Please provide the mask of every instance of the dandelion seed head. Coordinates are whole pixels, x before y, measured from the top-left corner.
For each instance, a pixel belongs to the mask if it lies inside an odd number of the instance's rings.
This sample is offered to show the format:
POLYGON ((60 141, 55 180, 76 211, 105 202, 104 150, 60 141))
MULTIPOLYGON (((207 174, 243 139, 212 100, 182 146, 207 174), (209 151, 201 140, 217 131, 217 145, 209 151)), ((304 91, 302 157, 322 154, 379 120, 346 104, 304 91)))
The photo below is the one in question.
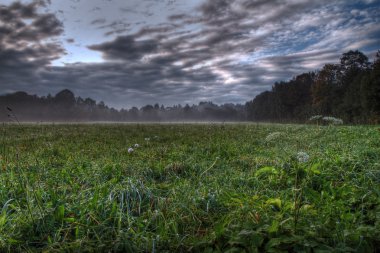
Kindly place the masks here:
POLYGON ((305 152, 298 152, 297 155, 297 160, 301 163, 305 163, 309 161, 310 156, 305 152))

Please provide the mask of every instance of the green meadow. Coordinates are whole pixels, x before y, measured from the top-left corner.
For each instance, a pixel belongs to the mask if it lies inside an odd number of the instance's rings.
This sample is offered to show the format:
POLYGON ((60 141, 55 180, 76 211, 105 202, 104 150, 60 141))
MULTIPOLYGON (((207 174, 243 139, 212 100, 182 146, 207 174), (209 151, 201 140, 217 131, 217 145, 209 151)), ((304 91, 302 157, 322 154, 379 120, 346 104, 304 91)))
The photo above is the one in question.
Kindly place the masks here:
POLYGON ((28 125, 2 124, 0 130, 0 252, 9 252, 225 252, 376 252, 380 247, 380 126, 331 126, 264 124, 243 124, 128 124, 28 125))

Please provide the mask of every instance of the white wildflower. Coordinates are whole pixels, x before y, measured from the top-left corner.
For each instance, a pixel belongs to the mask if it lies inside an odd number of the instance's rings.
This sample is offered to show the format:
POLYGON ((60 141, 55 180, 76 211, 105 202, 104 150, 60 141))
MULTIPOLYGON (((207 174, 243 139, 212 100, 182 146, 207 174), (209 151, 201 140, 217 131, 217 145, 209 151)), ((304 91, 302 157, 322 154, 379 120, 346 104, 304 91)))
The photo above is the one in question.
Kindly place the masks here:
POLYGON ((128 153, 132 153, 134 150, 134 149, 130 147, 129 149, 128 147, 128 153))
POLYGON ((150 141, 150 138, 145 138, 145 141, 150 141))
POLYGON ((321 115, 315 115, 311 117, 310 116, 309 121, 317 121, 322 120, 323 116, 321 115))
POLYGON ((300 163, 305 163, 309 161, 310 156, 305 152, 298 152, 297 154, 297 158, 300 163))
POLYGON ((141 146, 138 144, 134 144, 135 149, 136 148, 139 148, 141 146))
POLYGON ((332 117, 326 117, 328 116, 324 117, 323 116, 322 120, 329 124, 335 125, 339 125, 343 124, 343 120, 338 118, 332 117))
POLYGON ((273 132, 269 134, 268 134, 265 139, 266 142, 269 142, 277 139, 283 134, 280 132, 273 132))

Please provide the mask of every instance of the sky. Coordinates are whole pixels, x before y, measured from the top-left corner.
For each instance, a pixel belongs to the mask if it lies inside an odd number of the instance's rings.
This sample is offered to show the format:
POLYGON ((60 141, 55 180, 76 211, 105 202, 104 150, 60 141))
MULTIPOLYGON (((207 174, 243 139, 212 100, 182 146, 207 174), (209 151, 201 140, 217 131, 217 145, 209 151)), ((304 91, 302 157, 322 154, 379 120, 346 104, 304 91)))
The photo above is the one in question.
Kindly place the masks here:
POLYGON ((361 50, 372 60, 380 45, 380 0, 281 0, 45 0, 25 1, 0 0, 0 94, 22 91, 39 95, 55 94, 64 89, 69 89, 82 98, 90 97, 118 109, 157 103, 169 106, 176 104, 196 104, 202 101, 212 101, 217 104, 232 103, 245 103, 260 93, 271 88, 274 82, 290 79, 298 74, 317 70, 327 63, 337 63, 341 54, 350 50, 361 50))

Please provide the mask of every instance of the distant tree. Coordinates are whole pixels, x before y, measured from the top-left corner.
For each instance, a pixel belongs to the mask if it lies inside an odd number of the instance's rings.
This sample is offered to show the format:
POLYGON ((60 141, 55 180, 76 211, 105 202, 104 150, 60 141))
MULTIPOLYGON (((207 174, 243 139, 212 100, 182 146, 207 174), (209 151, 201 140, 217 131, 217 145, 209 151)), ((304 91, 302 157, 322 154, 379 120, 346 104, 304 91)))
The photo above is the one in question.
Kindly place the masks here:
POLYGON ((132 108, 128 110, 128 115, 130 120, 133 121, 137 121, 139 118, 139 109, 136 107, 132 107, 132 108))
POLYGON ((94 119, 96 111, 97 106, 97 102, 94 100, 90 98, 85 98, 84 101, 84 103, 82 107, 82 110, 88 119, 90 120, 94 119))
POLYGON ((344 75, 346 72, 351 71, 359 71, 364 70, 369 68, 370 64, 368 57, 358 50, 354 51, 351 50, 343 54, 340 60, 340 65, 344 75))
POLYGON ((142 112, 141 117, 142 115, 142 120, 153 121, 159 120, 158 117, 158 111, 154 108, 156 107, 149 104, 144 106, 139 110, 142 112))
POLYGON ((364 116, 367 118, 370 123, 380 123, 380 51, 378 51, 375 59, 373 63, 371 71, 361 79, 360 89, 361 99, 361 105, 365 114, 364 116))
POLYGON ((342 88, 339 93, 339 96, 343 98, 342 104, 339 108, 338 112, 345 121, 353 122, 357 122, 362 121, 362 117, 363 111, 362 104, 361 100, 362 96, 360 96, 362 79, 367 75, 370 64, 368 57, 358 50, 354 51, 350 50, 342 55, 340 59, 341 76, 341 80, 342 88))
POLYGON ((60 104, 66 106, 74 106, 76 102, 75 96, 73 92, 67 89, 64 89, 56 94, 54 99, 57 104, 60 104))
POLYGON ((331 115, 333 114, 333 108, 338 105, 339 96, 336 96, 340 85, 340 66, 335 64, 326 64, 322 69, 322 70, 318 72, 316 76, 315 81, 312 85, 311 90, 312 103, 312 107, 314 111, 314 114, 331 115))
POLYGON ((95 107, 96 103, 96 101, 90 98, 86 98, 84 101, 85 104, 90 107, 95 107))
POLYGON ((98 109, 103 110, 107 109, 108 108, 105 104, 104 101, 100 101, 97 105, 98 107, 98 109))
POLYGON ((247 117, 249 120, 262 121, 276 120, 277 119, 277 113, 275 112, 276 108, 273 104, 275 100, 274 95, 274 93, 270 91, 264 91, 258 95, 251 101, 246 103, 247 117))
POLYGON ((188 105, 190 104, 186 104, 183 108, 184 117, 187 118, 189 118, 191 115, 191 107, 188 105))
POLYGON ((276 108, 273 110, 276 112, 277 118, 288 121, 295 120, 303 119, 307 118, 308 112, 311 105, 311 87, 314 81, 315 77, 315 73, 306 73, 299 75, 287 82, 276 83, 272 89, 275 98, 274 105, 276 108))
POLYGON ((154 109, 154 107, 153 106, 148 104, 148 105, 143 106, 140 110, 145 113, 149 113, 153 111, 154 109))
POLYGON ((311 88, 315 78, 315 73, 303 73, 286 82, 278 82, 273 85, 271 91, 267 91, 260 94, 253 100, 247 103, 246 106, 247 115, 248 119, 270 121, 296 121, 303 120, 309 116, 312 102, 311 93, 311 88))
POLYGON ((84 99, 79 96, 79 97, 76 98, 76 103, 78 106, 82 106, 86 103, 84 103, 84 99))

